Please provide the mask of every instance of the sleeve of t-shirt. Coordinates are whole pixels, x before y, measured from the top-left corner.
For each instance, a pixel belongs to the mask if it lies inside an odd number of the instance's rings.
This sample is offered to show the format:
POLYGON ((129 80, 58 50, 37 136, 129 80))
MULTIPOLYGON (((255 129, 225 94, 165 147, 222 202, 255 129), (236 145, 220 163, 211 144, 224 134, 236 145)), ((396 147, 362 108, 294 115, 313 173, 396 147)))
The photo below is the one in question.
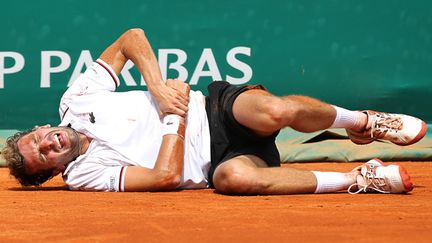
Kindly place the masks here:
POLYGON ((71 190, 94 191, 110 191, 119 192, 124 191, 124 177, 127 167, 128 166, 108 166, 98 163, 86 162, 74 166, 67 174, 63 176, 65 182, 71 190))
POLYGON ((119 78, 111 67, 101 59, 97 59, 90 67, 88 67, 86 71, 78 77, 66 91, 63 95, 60 102, 59 112, 61 118, 68 109, 68 103, 72 100, 74 96, 80 96, 88 94, 93 94, 98 92, 102 92, 106 91, 111 92, 115 91, 119 84, 119 78))

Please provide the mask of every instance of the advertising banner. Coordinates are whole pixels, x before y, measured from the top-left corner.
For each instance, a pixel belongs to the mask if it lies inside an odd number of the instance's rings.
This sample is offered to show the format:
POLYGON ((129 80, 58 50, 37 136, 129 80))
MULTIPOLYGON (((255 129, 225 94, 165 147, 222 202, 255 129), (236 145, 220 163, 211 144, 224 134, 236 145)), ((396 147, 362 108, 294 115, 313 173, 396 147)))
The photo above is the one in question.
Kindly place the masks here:
MULTIPOLYGON (((74 79, 90 65, 110 43, 130 28, 142 28, 149 39, 157 56, 163 77, 184 79, 192 89, 206 91, 206 85, 215 80, 226 80, 234 84, 263 84, 275 95, 301 94, 310 96, 351 109, 373 109, 419 116, 428 122, 432 122, 431 104, 432 82, 432 1, 347 1, 339 0, 325 1, 261 0, 237 1, 220 0, 216 1, 171 1, 167 0, 153 1, 132 0, 126 1, 80 1, 74 0, 52 1, 29 1, 17 0, 2 2, 0 52, 0 129, 26 129, 38 124, 59 124, 58 106, 60 97, 74 79)), ((141 89, 146 90, 145 82, 131 61, 122 71, 119 91, 141 89)))

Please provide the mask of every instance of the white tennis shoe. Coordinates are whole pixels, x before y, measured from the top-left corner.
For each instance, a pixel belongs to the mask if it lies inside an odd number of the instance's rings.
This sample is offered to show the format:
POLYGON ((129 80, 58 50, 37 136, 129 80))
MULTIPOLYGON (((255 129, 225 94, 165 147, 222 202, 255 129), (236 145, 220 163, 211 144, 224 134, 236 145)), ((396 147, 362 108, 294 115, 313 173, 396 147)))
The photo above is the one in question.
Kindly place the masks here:
POLYGON ((375 140, 380 139, 387 140, 395 144, 404 146, 413 144, 417 142, 425 136, 427 130, 427 126, 425 122, 415 117, 401 114, 393 114, 368 110, 362 112, 368 115, 368 121, 364 131, 360 132, 356 132, 348 129, 346 130, 349 137, 355 144, 368 144, 375 140))
POLYGON ((354 169, 360 171, 360 174, 356 176, 357 182, 353 184, 347 189, 350 194, 356 194, 362 192, 369 192, 392 193, 405 193, 410 191, 414 188, 410 178, 407 172, 404 168, 398 165, 391 165, 385 166, 381 160, 375 158, 365 163, 365 164, 354 169))

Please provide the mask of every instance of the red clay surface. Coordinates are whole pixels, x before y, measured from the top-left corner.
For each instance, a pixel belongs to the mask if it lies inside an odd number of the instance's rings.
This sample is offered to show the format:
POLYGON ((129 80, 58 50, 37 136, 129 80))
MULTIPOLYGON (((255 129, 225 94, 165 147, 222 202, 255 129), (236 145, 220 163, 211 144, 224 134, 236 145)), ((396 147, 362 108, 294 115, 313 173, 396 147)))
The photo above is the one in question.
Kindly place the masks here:
MULTIPOLYGON (((7 169, 0 168, 0 203, 2 210, 0 216, 0 242, 24 241, 43 242, 234 242, 410 242, 432 242, 432 162, 401 162, 410 174, 414 183, 414 191, 407 195, 394 195, 372 194, 351 195, 344 193, 312 195, 260 196, 227 196, 216 194, 212 189, 158 193, 123 193, 73 192, 65 189, 61 178, 57 177, 43 187, 36 189, 23 189, 13 180, 9 178, 7 169)), ((350 170, 361 163, 303 163, 289 165, 298 168, 343 171, 350 170)))

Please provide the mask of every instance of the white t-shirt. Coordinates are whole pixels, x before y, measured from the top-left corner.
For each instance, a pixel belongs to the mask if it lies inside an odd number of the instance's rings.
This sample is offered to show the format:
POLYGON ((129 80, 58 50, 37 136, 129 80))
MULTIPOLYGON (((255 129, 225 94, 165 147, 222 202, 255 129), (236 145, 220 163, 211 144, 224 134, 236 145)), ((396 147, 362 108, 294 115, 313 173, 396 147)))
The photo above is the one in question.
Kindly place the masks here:
MULTIPOLYGON (((61 99, 59 111, 62 120, 59 126, 69 126, 93 139, 87 151, 69 164, 63 174, 64 182, 73 190, 124 191, 124 176, 128 166, 139 166, 152 169, 155 164, 162 140, 162 123, 159 117, 157 106, 154 99, 148 91, 114 92, 119 84, 119 80, 112 68, 99 58, 70 86, 61 99)), ((208 122, 205 107, 205 98, 200 91, 191 91, 184 144, 185 146, 183 177, 179 188, 207 188, 207 176, 210 165, 210 136, 208 122)))

